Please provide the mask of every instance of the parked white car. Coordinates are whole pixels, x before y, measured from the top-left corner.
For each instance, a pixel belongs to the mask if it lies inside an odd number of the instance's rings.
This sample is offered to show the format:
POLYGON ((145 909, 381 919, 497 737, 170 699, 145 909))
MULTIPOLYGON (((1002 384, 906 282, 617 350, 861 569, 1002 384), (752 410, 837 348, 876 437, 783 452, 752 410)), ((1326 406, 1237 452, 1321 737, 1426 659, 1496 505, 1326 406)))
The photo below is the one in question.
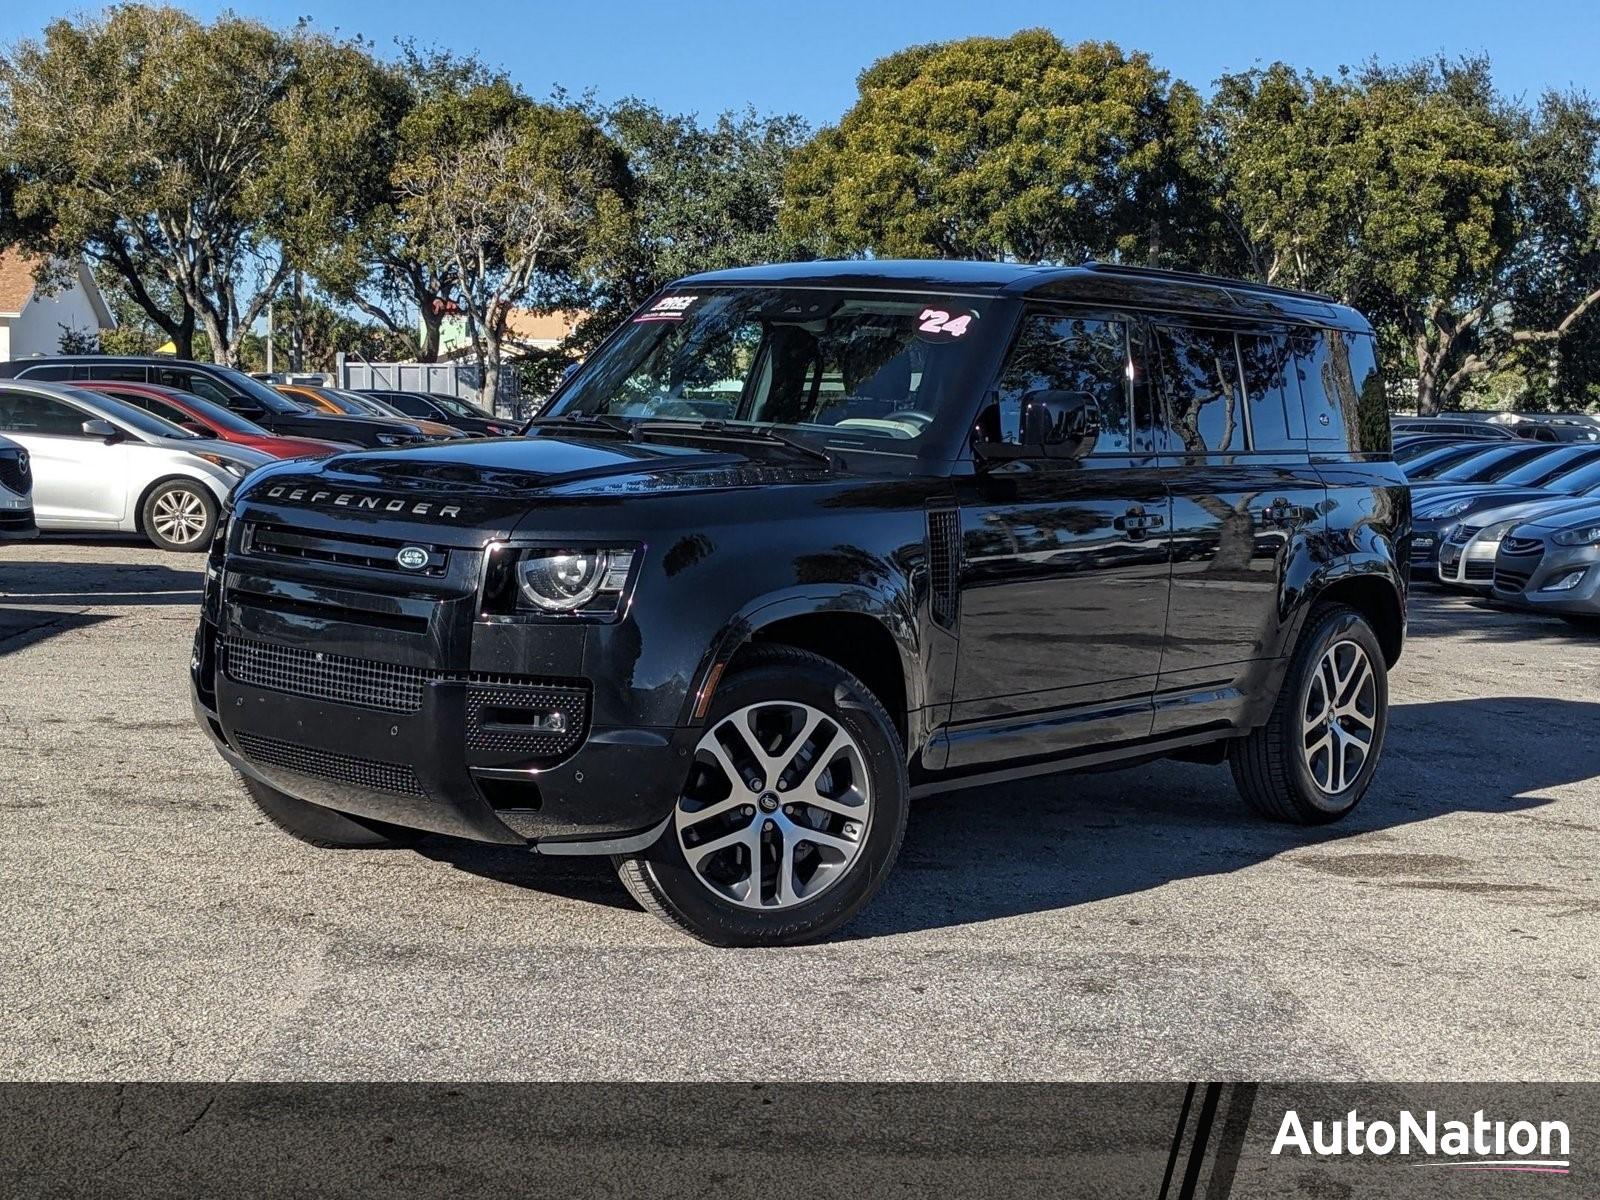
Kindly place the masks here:
POLYGON ((107 396, 53 383, 0 379, 0 434, 27 449, 31 457, 34 515, 40 530, 140 532, 160 549, 200 552, 208 547, 223 503, 234 485, 256 467, 274 460, 258 451, 192 433, 151 414, 107 396))
POLYGON ((29 451, 0 435, 0 543, 36 537, 37 533, 32 504, 32 482, 29 451))

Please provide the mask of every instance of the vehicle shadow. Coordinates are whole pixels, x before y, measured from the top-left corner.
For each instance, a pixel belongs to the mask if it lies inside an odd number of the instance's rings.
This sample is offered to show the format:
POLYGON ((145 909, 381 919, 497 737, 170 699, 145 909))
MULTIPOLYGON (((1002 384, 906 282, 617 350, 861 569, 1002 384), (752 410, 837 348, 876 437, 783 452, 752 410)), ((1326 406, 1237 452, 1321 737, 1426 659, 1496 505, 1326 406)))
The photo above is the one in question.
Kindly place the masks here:
POLYGON ((113 619, 115 614, 85 610, 122 607, 167 606, 199 609, 204 564, 197 558, 181 556, 185 565, 26 559, 8 559, 0 553, 0 655, 9 654, 71 630, 113 619))
MULTIPOLYGON (((1600 775, 1600 703, 1523 697, 1394 705, 1383 759, 1375 785, 1352 816, 1331 826, 1301 827, 1272 823, 1253 814, 1236 794, 1227 768, 1161 761, 1124 770, 1049 777, 984 789, 972 789, 914 802, 902 854, 881 895, 838 937, 860 939, 949 927, 1074 906, 1155 888, 1174 881, 1238 871, 1288 852, 1313 848, 1451 813, 1505 814, 1533 810, 1549 802, 1548 789, 1600 775)), ((440 838, 420 847, 427 856, 473 874, 541 892, 619 907, 634 907, 605 859, 543 859, 523 851, 440 838)), ((1416 878, 1450 867, 1436 855, 1376 854, 1301 856, 1308 866, 1345 876, 1400 877, 1423 888, 1482 885, 1416 878)))
POLYGON ((1493 604, 1480 594, 1446 589, 1436 584, 1413 586, 1408 616, 1408 637, 1448 636, 1465 642, 1499 644, 1538 642, 1600 647, 1600 635, 1574 626, 1551 614, 1518 610, 1493 604))

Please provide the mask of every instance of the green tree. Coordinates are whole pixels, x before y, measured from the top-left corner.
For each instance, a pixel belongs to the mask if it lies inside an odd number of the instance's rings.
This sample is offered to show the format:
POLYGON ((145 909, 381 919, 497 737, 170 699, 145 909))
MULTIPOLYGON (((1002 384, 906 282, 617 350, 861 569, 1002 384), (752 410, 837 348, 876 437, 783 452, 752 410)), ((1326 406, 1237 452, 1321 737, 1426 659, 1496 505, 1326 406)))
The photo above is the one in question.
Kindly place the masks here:
POLYGON ((1457 397, 1471 381, 1525 355, 1527 347, 1559 343, 1600 297, 1600 258, 1596 252, 1596 116, 1585 98, 1548 96, 1534 113, 1496 94, 1485 60, 1392 67, 1374 65, 1337 79, 1297 73, 1282 64, 1221 80, 1210 110, 1205 153, 1215 172, 1218 208, 1244 262, 1263 280, 1326 291, 1372 315, 1392 353, 1412 371, 1418 409, 1430 413, 1457 397))
POLYGON ((1109 42, 1067 46, 1046 30, 1028 30, 1005 39, 977 38, 912 48, 880 59, 858 77, 859 99, 836 126, 824 129, 797 155, 786 186, 785 229, 834 253, 1073 262, 1088 256, 1134 256, 1155 262, 1189 255, 1190 208, 1201 199, 1188 170, 1186 150, 1197 136, 1203 106, 1191 87, 1170 82, 1143 54, 1126 54, 1109 42))
POLYGON ((626 156, 631 180, 632 220, 597 268, 598 286, 571 298, 572 305, 590 308, 591 314, 577 334, 580 343, 590 344, 666 282, 686 274, 741 265, 815 257, 809 246, 780 227, 784 178, 796 150, 808 137, 807 125, 796 115, 762 116, 751 110, 724 113, 707 126, 690 116, 670 115, 640 100, 630 99, 593 114, 626 156))
POLYGON ((587 114, 574 106, 530 103, 500 127, 470 143, 447 145, 396 168, 403 232, 431 261, 449 264, 478 367, 483 375, 482 402, 492 406, 506 352, 507 321, 513 308, 552 293, 563 281, 592 267, 626 228, 628 177, 624 154, 587 114))
POLYGON ((436 243, 422 237, 404 209, 403 178, 413 164, 444 157, 493 133, 526 109, 530 103, 503 74, 491 70, 478 59, 442 52, 426 54, 407 44, 390 77, 402 93, 404 110, 395 122, 387 159, 372 165, 383 173, 380 201, 366 208, 342 235, 325 242, 311 268, 323 290, 339 302, 359 309, 392 333, 414 339, 412 353, 420 361, 432 362, 438 357, 441 321, 454 303, 457 280, 452 257, 436 243))
POLYGON ((360 212, 373 185, 368 159, 381 158, 394 98, 383 73, 359 44, 335 42, 301 28, 287 34, 226 14, 207 26, 177 9, 129 4, 78 23, 54 20, 39 41, 24 42, 0 61, 0 146, 14 170, 13 218, 5 236, 57 257, 85 256, 122 278, 131 297, 186 355, 192 353, 196 326, 204 330, 217 360, 232 362, 242 339, 293 266, 360 212))

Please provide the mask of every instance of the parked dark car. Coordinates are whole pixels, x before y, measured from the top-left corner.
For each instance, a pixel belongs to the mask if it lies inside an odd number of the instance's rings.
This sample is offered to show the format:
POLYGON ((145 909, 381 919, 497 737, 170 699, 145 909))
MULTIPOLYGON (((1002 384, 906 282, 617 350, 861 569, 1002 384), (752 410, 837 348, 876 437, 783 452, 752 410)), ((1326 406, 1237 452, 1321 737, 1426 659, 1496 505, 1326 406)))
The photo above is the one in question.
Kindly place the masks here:
POLYGON ((468 431, 494 436, 511 436, 520 432, 520 425, 514 422, 498 419, 458 398, 441 394, 408 392, 395 389, 360 389, 362 394, 377 398, 401 413, 413 417, 433 420, 468 431))
POLYGON ((0 363, 0 376, 59 382, 91 380, 153 383, 189 392, 216 403, 278 435, 347 442, 366 447, 395 447, 425 440, 418 427, 407 422, 309 412, 249 375, 225 366, 159 357, 94 356, 45 356, 0 363))
POLYGON ((422 829, 550 854, 608 855, 643 906, 706 942, 733 945, 796 943, 834 931, 870 900, 894 862, 914 795, 1169 755, 1229 765, 1243 796, 1269 818, 1316 825, 1348 814, 1371 784, 1387 725, 1387 674, 1404 643, 1410 499, 1404 476, 1388 457, 1389 427, 1370 325, 1324 296, 1124 267, 866 261, 773 266, 700 275, 670 285, 615 331, 521 436, 268 466, 235 495, 229 530, 213 547, 192 669, 197 718, 263 810, 284 830, 323 847, 394 845, 422 829))
POLYGON ((29 450, 0 435, 0 542, 32 539, 38 535, 32 500, 33 486, 29 450))
POLYGON ((1479 418, 1442 416, 1435 417, 1393 418, 1391 425, 1394 436, 1417 434, 1433 434, 1508 439, 1517 436, 1512 430, 1503 425, 1479 418))

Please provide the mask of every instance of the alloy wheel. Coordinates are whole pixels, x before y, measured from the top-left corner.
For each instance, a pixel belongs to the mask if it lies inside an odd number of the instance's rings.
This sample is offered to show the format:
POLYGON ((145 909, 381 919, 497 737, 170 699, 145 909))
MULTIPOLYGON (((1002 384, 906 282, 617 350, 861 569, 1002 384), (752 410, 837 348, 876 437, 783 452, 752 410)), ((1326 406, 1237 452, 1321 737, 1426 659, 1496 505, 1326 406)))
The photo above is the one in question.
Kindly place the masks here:
POLYGON ((674 812, 678 840, 693 875, 714 894, 739 906, 769 911, 789 907, 816 897, 845 874, 861 852, 871 815, 872 795, 863 749, 842 725, 819 710, 800 702, 770 701, 747 706, 717 720, 700 739, 687 783, 674 812))
POLYGON ((172 489, 157 498, 152 508, 151 521, 157 533, 172 544, 191 545, 204 534, 207 523, 205 506, 199 495, 186 489, 172 489))
POLYGON ((1336 641, 1324 653, 1310 681, 1303 711, 1303 754, 1312 778, 1323 792, 1332 795, 1345 791, 1358 777, 1371 752, 1376 731, 1377 709, 1376 674, 1365 649, 1353 640, 1336 641))

